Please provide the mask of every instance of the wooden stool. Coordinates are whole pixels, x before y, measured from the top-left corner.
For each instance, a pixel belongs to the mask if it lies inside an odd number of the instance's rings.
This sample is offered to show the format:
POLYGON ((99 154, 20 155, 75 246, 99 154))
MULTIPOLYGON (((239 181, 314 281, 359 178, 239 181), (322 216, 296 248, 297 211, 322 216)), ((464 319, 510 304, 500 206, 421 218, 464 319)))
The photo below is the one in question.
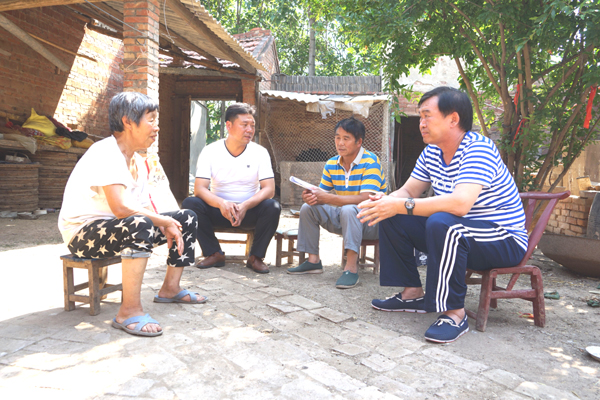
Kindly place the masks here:
POLYGON ((282 265, 282 258, 287 257, 287 263, 292 265, 293 261, 293 257, 295 256, 299 257, 299 264, 303 263, 305 260, 305 252, 298 252, 294 245, 295 242, 298 238, 298 229, 291 229, 286 231, 281 229, 276 231, 275 238, 277 242, 276 251, 276 266, 279 267, 282 265), (282 251, 283 246, 283 239, 288 239, 288 251, 282 251))
POLYGON ((214 233, 229 233, 242 234, 246 235, 246 240, 220 239, 218 239, 219 243, 230 244, 245 244, 245 256, 237 255, 232 256, 226 255, 226 261, 234 261, 247 260, 250 255, 250 251, 253 243, 254 237, 254 229, 232 228, 217 228, 214 233))
MULTIPOLYGON (((373 267, 373 274, 378 274, 379 272, 380 259, 379 250, 379 239, 369 240, 364 238, 361 243, 359 257, 358 262, 358 266, 362 268, 373 267), (374 246, 374 257, 368 257, 367 255, 367 246, 374 246), (372 263, 365 263, 369 261, 372 263)), ((344 245, 342 248, 342 258, 341 265, 342 269, 344 268, 346 259, 346 251, 344 245)))
POLYGON ((98 315, 100 312, 100 300, 107 294, 115 291, 122 290, 122 284, 118 284, 114 285, 106 283, 108 266, 111 265, 121 263, 121 257, 117 256, 108 258, 98 259, 91 259, 79 258, 69 254, 60 257, 63 261, 64 297, 64 307, 66 311, 71 311, 75 309, 75 302, 81 302, 86 304, 90 304, 90 315, 98 315), (73 268, 88 269, 88 281, 74 286, 73 268), (89 287, 89 296, 74 294, 77 292, 89 287))

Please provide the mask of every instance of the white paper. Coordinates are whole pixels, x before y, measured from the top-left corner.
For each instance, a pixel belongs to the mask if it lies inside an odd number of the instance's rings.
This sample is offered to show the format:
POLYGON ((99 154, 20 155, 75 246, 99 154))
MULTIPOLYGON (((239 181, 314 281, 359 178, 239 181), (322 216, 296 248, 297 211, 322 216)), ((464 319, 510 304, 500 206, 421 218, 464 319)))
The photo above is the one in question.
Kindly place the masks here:
POLYGON ((319 190, 319 187, 318 187, 300 179, 293 176, 290 176, 289 180, 293 183, 306 189, 311 190, 319 190))

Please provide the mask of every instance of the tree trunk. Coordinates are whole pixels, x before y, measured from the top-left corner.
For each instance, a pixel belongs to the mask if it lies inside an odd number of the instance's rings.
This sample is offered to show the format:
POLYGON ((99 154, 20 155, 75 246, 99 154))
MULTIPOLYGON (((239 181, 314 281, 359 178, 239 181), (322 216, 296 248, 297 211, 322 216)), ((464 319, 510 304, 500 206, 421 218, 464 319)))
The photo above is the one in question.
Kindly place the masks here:
POLYGON ((309 76, 315 76, 315 55, 316 49, 315 32, 314 28, 315 18, 310 17, 311 14, 309 10, 309 76))

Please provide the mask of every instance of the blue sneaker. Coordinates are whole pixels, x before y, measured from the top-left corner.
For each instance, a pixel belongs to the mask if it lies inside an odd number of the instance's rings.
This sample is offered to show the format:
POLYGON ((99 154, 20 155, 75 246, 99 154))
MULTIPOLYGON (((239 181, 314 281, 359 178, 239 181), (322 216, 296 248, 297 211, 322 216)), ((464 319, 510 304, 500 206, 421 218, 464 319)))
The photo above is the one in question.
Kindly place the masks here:
POLYGON ((405 312, 422 313, 426 313, 424 307, 425 303, 424 301, 424 297, 414 299, 404 300, 402 298, 402 292, 382 300, 376 299, 372 300, 372 307, 376 309, 384 311, 397 312, 405 312))
POLYGON ((459 324, 456 324, 453 319, 446 315, 441 314, 438 318, 428 329, 425 334, 425 339, 429 341, 440 343, 448 343, 453 342, 461 336, 469 331, 469 328, 466 314, 459 324))

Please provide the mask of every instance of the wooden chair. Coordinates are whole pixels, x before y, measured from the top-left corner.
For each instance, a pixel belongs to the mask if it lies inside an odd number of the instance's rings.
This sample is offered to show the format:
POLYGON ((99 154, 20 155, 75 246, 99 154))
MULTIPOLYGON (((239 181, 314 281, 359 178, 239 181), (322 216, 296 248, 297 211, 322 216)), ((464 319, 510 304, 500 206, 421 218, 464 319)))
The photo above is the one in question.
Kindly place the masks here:
POLYGON ((118 256, 100 259, 93 259, 79 258, 69 254, 60 257, 63 261, 64 297, 64 307, 66 311, 71 311, 75 309, 75 302, 81 302, 90 305, 90 315, 98 315, 100 312, 100 300, 104 298, 107 294, 115 291, 122 290, 122 284, 110 284, 106 283, 108 266, 115 264, 121 263, 121 257, 118 256), (88 273, 88 281, 77 285, 74 284, 73 268, 87 269, 88 273), (75 294, 75 293, 86 288, 90 289, 88 296, 75 294))
MULTIPOLYGON (((379 239, 369 240, 364 238, 361 243, 359 257, 358 261, 359 267, 364 268, 372 267, 374 275, 379 273, 380 258, 379 255, 379 239), (367 246, 373 246, 374 256, 372 257, 367 256, 367 246), (368 260, 372 263, 367 263, 368 260)), ((346 259, 346 251, 343 245, 342 247, 342 258, 341 265, 342 269, 344 268, 346 259)))
POLYGON ((287 256, 287 263, 290 264, 294 263, 293 257, 296 256, 299 258, 299 264, 303 263, 306 258, 304 252, 298 252, 296 247, 294 245, 298 237, 298 229, 294 229, 286 230, 280 229, 275 232, 276 246, 276 266, 279 267, 282 265, 282 259, 287 256), (288 241, 287 251, 283 251, 283 241, 284 239, 288 241))
POLYGON ((532 265, 526 265, 542 236, 554 208, 559 200, 567 198, 570 194, 569 190, 561 193, 529 192, 519 194, 522 200, 529 200, 525 211, 526 219, 526 229, 530 232, 527 252, 520 263, 514 267, 493 269, 485 271, 478 271, 467 269, 466 284, 481 284, 479 305, 477 313, 467 310, 467 315, 476 320, 476 329, 485 332, 490 307, 497 308, 497 299, 506 298, 518 298, 531 301, 533 305, 534 325, 541 327, 545 327, 545 309, 542 274, 539 268, 532 265), (521 274, 529 275, 531 279, 531 289, 513 289, 521 274), (539 202, 549 200, 549 202, 532 229, 530 229, 534 218, 535 209, 539 202), (498 275, 512 275, 506 287, 497 286, 496 280, 498 275), (481 275, 481 278, 472 277, 473 274, 481 275))
POLYGON ((215 229, 215 233, 229 233, 242 234, 246 235, 246 240, 224 239, 218 238, 219 243, 230 244, 245 244, 245 255, 241 256, 242 255, 226 255, 226 261, 236 261, 247 260, 250 255, 250 251, 253 243, 254 237, 254 228, 246 229, 237 227, 235 228, 219 228, 215 229))

